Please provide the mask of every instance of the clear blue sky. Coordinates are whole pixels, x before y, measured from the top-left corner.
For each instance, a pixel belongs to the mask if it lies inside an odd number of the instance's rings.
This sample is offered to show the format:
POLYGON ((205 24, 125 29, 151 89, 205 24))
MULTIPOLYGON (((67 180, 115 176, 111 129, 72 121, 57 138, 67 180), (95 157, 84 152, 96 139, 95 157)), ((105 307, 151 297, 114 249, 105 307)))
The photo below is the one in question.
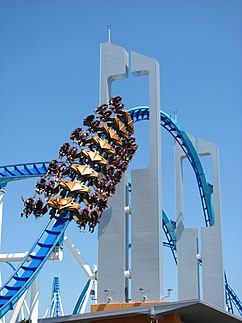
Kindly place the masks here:
MULTIPOLYGON (((242 151, 241 145, 242 97, 242 2, 238 0, 126 0, 118 1, 98 0, 6 1, 0 0, 0 97, 1 125, 0 129, 1 145, 0 165, 5 165, 37 161, 48 161, 57 156, 59 146, 68 139, 71 131, 82 124, 82 119, 99 104, 99 43, 107 41, 107 25, 112 25, 111 42, 123 47, 157 59, 161 68, 161 109, 172 115, 177 111, 179 123, 187 132, 215 143, 219 146, 220 154, 224 255, 225 268, 230 284, 242 300, 241 274, 242 270, 241 243, 242 212, 241 207, 241 173, 242 151)), ((2 242, 2 252, 20 252, 29 249, 44 225, 46 218, 40 220, 19 218, 22 207, 20 195, 28 196, 32 194, 35 181, 23 181, 8 185, 5 197, 2 242)), ((65 313, 70 314, 86 280, 74 259, 65 251, 63 263, 49 262, 40 274, 41 293, 40 317, 50 303, 52 276, 59 276, 62 299, 65 313)), ((131 78, 114 83, 114 95, 121 95, 126 108, 148 104, 147 78, 131 78)), ((174 180, 172 154, 174 141, 164 133, 163 140, 163 205, 174 220, 174 180)), ((187 216, 187 226, 203 226, 203 218, 194 176, 187 165, 185 182, 186 194, 185 209, 187 216)), ((91 236, 87 233, 80 235, 74 222, 66 231, 91 266, 96 262, 96 234, 91 236)), ((145 133, 147 125, 137 125, 136 129, 140 149, 130 168, 144 167, 147 151, 145 133)), ((165 255, 165 288, 171 287, 175 290, 172 299, 176 300, 176 281, 175 266, 167 249, 165 255)), ((209 160, 204 163, 209 177, 209 160)), ((4 274, 10 269, 3 265, 4 274)))

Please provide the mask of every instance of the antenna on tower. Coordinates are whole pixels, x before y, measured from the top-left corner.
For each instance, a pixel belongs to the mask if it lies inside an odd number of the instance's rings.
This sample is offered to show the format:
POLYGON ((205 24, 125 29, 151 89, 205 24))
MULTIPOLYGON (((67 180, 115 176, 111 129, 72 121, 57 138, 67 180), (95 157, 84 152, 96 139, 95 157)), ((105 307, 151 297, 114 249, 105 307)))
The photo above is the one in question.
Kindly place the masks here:
POLYGON ((178 110, 174 111, 174 120, 177 121, 178 111, 176 111, 178 110))
POLYGON ((107 26, 108 34, 108 43, 112 42, 111 41, 111 25, 109 25, 107 26))

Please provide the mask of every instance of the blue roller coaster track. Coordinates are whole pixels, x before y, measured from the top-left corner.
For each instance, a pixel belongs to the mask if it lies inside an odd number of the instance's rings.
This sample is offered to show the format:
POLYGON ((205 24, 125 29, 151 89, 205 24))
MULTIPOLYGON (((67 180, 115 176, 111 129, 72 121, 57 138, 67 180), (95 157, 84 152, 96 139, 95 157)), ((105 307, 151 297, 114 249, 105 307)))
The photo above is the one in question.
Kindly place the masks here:
MULTIPOLYGON (((161 111, 160 114, 160 120, 161 126, 165 128, 174 138, 178 143, 184 152, 190 163, 195 173, 199 189, 204 215, 206 227, 214 224, 214 217, 212 205, 211 201, 212 189, 212 185, 207 182, 203 168, 198 155, 191 141, 185 131, 182 130, 177 123, 172 117, 161 111)), ((149 120, 149 107, 146 106, 142 107, 134 108, 129 110, 130 115, 134 123, 140 121, 149 120)))
POLYGON ((13 165, 3 166, 0 167, 0 188, 4 188, 9 182, 14 181, 26 179, 36 177, 40 177, 46 174, 49 164, 49 162, 37 162, 35 163, 30 163, 13 165))
MULTIPOLYGON (((55 220, 54 225, 50 218, 43 230, 21 264, 11 276, 0 290, 0 318, 4 316, 9 310, 12 310, 14 305, 18 300, 31 285, 45 263, 54 248, 62 238, 65 230, 70 222, 69 216, 69 212, 63 212, 59 217, 54 217, 55 220), (27 263, 28 258, 32 260, 27 263)), ((214 224, 214 218, 212 204, 212 186, 206 180, 205 174, 198 155, 192 143, 186 133, 178 126, 177 122, 161 110, 160 115, 160 120, 161 126, 165 128, 177 141, 187 157, 195 173, 199 189, 206 226, 210 226, 214 224)), ((40 177, 44 175, 48 168, 48 162, 43 162, 39 163, 31 163, 18 165, 0 166, 0 188, 4 188, 9 182, 34 177, 40 177)), ((175 222, 169 219, 168 215, 163 210, 163 227, 168 241, 167 243, 171 250, 176 262, 176 239, 175 222)), ((232 289, 225 278, 226 296, 229 305, 228 309, 233 312, 232 302, 235 306, 242 317, 242 303, 232 289)), ((140 121, 149 120, 149 106, 130 109, 129 112, 134 123, 140 121)))
POLYGON ((51 316, 49 317, 59 317, 60 315, 60 294, 59 281, 59 277, 54 277, 53 282, 52 288, 51 303, 51 308, 50 312, 51 316))
POLYGON ((91 280, 88 280, 77 301, 73 310, 73 315, 75 315, 79 313, 80 313, 81 308, 83 304, 89 287, 91 283, 91 280))

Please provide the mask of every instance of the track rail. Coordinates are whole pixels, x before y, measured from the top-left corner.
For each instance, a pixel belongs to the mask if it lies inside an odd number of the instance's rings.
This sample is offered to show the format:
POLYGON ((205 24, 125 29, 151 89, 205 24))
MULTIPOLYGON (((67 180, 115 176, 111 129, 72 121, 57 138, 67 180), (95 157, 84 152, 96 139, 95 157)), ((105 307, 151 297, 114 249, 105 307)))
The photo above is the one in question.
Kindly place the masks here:
POLYGON ((40 271, 50 255, 52 251, 62 236, 62 234, 70 222, 69 216, 69 212, 64 212, 58 217, 54 217, 54 225, 51 218, 49 219, 45 227, 23 261, 14 273, 10 277, 4 285, 0 290, 0 317, 4 316, 9 310, 12 310, 14 305, 18 300, 30 286, 40 271), (28 258, 32 259, 29 263, 28 258), (35 255, 31 254, 36 251, 35 255))
MULTIPOLYGON (((175 222, 170 219, 167 214, 163 209, 162 211, 162 227, 167 239, 167 246, 170 247, 172 254, 176 264, 177 264, 176 245, 176 233, 175 222)), ((164 246, 164 241, 163 244, 164 246)))
POLYGON ((88 280, 77 301, 73 310, 73 315, 79 314, 80 311, 85 299, 87 291, 88 291, 89 287, 92 283, 92 281, 90 280, 88 280))
POLYGON ((60 294, 59 283, 59 279, 58 277, 54 277, 53 282, 52 289, 51 304, 50 317, 59 317, 60 315, 60 294))
POLYGON ((241 317, 242 315, 242 303, 236 294, 228 283, 227 278, 225 273, 225 282, 226 298, 226 302, 228 307, 228 311, 231 313, 235 313, 234 312, 232 304, 233 303, 237 309, 241 317))
MULTIPOLYGON (((214 217, 212 205, 211 201, 212 189, 212 185, 207 182, 203 168, 198 155, 191 141, 185 131, 181 129, 175 120, 165 112, 161 111, 160 114, 160 122, 161 126, 167 130, 174 138, 178 143, 188 159, 195 173, 199 189, 199 193, 201 198, 204 215, 205 221, 206 226, 212 226, 214 223, 214 217)), ((129 110, 129 113, 134 123, 140 121, 149 120, 149 107, 145 106, 134 108, 129 110)))
POLYGON ((0 166, 0 188, 4 188, 9 182, 14 181, 30 178, 43 176, 47 171, 49 164, 49 162, 35 162, 33 163, 27 163, 14 165, 0 166))

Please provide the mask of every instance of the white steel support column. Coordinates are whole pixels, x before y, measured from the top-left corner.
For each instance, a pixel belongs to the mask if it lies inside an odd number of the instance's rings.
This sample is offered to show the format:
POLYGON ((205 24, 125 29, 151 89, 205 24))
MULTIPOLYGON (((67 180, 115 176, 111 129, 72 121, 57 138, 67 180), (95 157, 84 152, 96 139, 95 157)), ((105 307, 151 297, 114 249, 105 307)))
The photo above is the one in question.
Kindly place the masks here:
POLYGON ((41 275, 38 275, 35 279, 30 288, 30 318, 32 323, 36 323, 38 322, 38 318, 39 300, 39 276, 41 275))
POLYGON ((219 154, 217 145, 199 138, 198 144, 199 150, 199 154, 203 156, 210 155, 212 158, 212 170, 213 192, 214 222, 213 226, 201 229, 202 264, 203 284, 203 297, 204 301, 222 309, 225 309, 225 299, 224 276, 223 254, 221 224, 221 209, 220 186, 220 177, 219 154))
POLYGON ((87 263, 83 258, 81 255, 80 251, 75 247, 74 243, 71 242, 69 238, 68 238, 66 234, 64 237, 64 242, 66 246, 75 259, 79 264, 89 279, 91 280, 95 279, 94 274, 90 267, 87 263))
POLYGON ((28 290, 26 290, 22 296, 20 298, 15 306, 14 310, 13 311, 12 318, 11 316, 10 322, 13 323, 17 322, 19 315, 20 312, 24 304, 25 299, 28 293, 28 290))
POLYGON ((86 293, 86 295, 82 305, 79 313, 77 314, 81 314, 85 313, 86 307, 90 297, 91 289, 92 291, 94 281, 92 280, 90 283, 90 284, 86 293))

